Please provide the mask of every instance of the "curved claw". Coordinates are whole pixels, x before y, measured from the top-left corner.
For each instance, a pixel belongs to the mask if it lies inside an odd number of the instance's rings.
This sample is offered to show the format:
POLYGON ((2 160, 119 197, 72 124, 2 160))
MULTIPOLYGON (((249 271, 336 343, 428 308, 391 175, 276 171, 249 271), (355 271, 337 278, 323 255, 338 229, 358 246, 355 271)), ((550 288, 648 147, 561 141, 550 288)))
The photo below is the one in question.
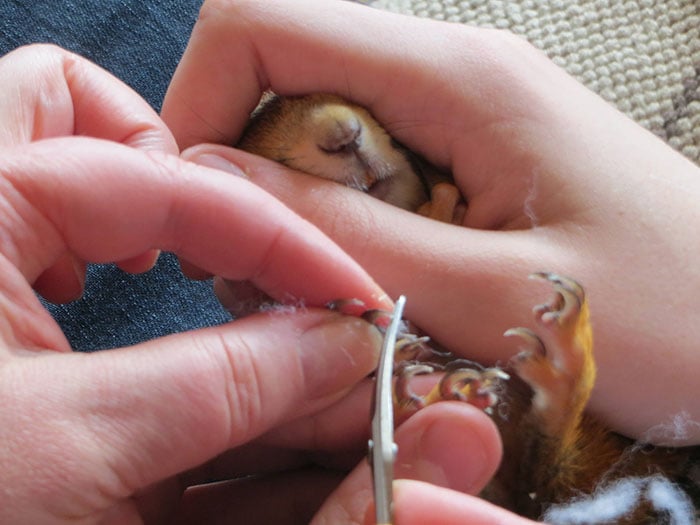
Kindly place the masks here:
POLYGON ((549 272, 537 272, 530 275, 529 278, 535 280, 541 280, 549 282, 553 285, 555 292, 555 296, 550 302, 536 306, 533 311, 542 321, 546 323, 558 320, 562 318, 567 319, 579 312, 585 300, 585 293, 583 287, 574 280, 549 272))
POLYGON ((427 336, 419 337, 413 334, 407 333, 399 334, 399 338, 395 346, 395 362, 411 361, 416 359, 421 352, 422 352, 427 348, 426 343, 431 339, 427 336))
POLYGON ((471 369, 479 371, 480 373, 485 371, 486 369, 484 366, 477 362, 464 358, 452 358, 445 366, 446 371, 450 372, 459 369, 471 369))
POLYGON ((396 402, 400 409, 407 411, 419 410, 427 405, 427 401, 424 397, 417 394, 410 388, 410 379, 417 375, 425 375, 434 372, 435 368, 429 365, 421 363, 404 364, 396 373, 396 378, 394 388, 396 402))
POLYGON ((448 400, 452 399, 467 402, 484 410, 488 410, 499 402, 498 392, 502 381, 510 379, 509 375, 499 368, 489 368, 482 372, 477 370, 466 368, 460 368, 445 374, 439 384, 440 399, 448 400))
POLYGON ((506 330, 503 335, 506 337, 511 337, 516 336, 523 340, 525 344, 520 347, 520 356, 527 355, 546 355, 546 347, 540 338, 530 329, 522 327, 517 327, 506 330))
POLYGON ((459 368, 445 374, 439 384, 441 399, 454 399, 462 401, 467 401, 471 393, 471 385, 475 383, 479 383, 481 379, 481 373, 472 369, 459 368))

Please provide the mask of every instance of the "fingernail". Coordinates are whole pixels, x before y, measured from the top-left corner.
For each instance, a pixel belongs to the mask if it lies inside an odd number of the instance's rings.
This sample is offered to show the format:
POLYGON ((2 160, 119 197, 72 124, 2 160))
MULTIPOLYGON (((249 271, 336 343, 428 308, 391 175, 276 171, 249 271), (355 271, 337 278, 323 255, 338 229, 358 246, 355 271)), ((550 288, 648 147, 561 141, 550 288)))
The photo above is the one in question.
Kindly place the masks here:
POLYGON ((474 420, 474 408, 454 403, 450 413, 435 419, 420 436, 417 443, 419 450, 413 463, 415 478, 458 491, 473 494, 479 492, 492 476, 494 467, 489 460, 488 450, 492 450, 497 444, 484 442, 485 437, 474 420))
POLYGON ((246 178, 248 178, 244 171, 240 167, 221 156, 209 153, 203 153, 193 157, 188 160, 196 164, 206 167, 212 168, 246 178))
POLYGON ((353 386, 376 368, 382 342, 381 334, 374 326, 358 318, 339 316, 333 316, 328 320, 307 330, 301 337, 301 358, 308 394, 312 400, 339 393, 353 386))

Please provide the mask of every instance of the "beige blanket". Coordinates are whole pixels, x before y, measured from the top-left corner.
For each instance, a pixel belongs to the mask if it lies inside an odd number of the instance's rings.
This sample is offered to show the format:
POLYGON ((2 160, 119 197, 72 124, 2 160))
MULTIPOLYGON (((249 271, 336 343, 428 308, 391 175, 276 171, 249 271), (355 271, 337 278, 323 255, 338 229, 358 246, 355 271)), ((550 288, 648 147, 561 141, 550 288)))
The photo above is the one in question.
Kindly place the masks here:
POLYGON ((629 0, 621 1, 611 0, 375 0, 368 3, 376 7, 414 15, 475 25, 507 29, 523 36, 590 88, 696 162, 700 161, 700 5, 693 0, 629 0))

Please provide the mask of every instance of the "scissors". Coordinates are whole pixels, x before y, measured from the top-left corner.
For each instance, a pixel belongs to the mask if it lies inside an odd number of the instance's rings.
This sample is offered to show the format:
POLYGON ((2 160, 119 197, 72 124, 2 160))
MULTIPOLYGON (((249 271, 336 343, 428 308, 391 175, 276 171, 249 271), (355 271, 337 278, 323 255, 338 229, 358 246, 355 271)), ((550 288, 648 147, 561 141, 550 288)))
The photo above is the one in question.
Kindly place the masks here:
POLYGON ((393 392, 392 383, 395 346, 406 300, 405 296, 400 296, 396 302, 392 315, 392 319, 386 330, 377 370, 371 430, 372 437, 369 441, 369 459, 372 469, 373 484, 375 507, 375 520, 377 525, 391 525, 393 521, 393 497, 392 488, 394 464, 398 449, 394 441, 393 392))

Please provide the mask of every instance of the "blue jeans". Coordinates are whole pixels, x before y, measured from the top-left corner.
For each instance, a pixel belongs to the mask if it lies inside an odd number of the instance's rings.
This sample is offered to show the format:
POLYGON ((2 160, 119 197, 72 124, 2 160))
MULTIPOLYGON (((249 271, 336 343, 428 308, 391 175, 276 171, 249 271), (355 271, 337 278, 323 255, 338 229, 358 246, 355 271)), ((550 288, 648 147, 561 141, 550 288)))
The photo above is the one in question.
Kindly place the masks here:
MULTIPOLYGON (((202 0, 4 0, 0 13, 0 55, 24 44, 50 42, 80 54, 102 66, 127 83, 144 97, 158 111, 167 86, 186 44, 202 0)), ((191 282, 182 275, 175 257, 164 253, 154 269, 142 275, 128 275, 112 265, 94 265, 89 267, 84 298, 66 305, 46 305, 76 350, 90 351, 133 344, 167 334, 221 323, 231 319, 213 295, 210 282, 191 282)))

